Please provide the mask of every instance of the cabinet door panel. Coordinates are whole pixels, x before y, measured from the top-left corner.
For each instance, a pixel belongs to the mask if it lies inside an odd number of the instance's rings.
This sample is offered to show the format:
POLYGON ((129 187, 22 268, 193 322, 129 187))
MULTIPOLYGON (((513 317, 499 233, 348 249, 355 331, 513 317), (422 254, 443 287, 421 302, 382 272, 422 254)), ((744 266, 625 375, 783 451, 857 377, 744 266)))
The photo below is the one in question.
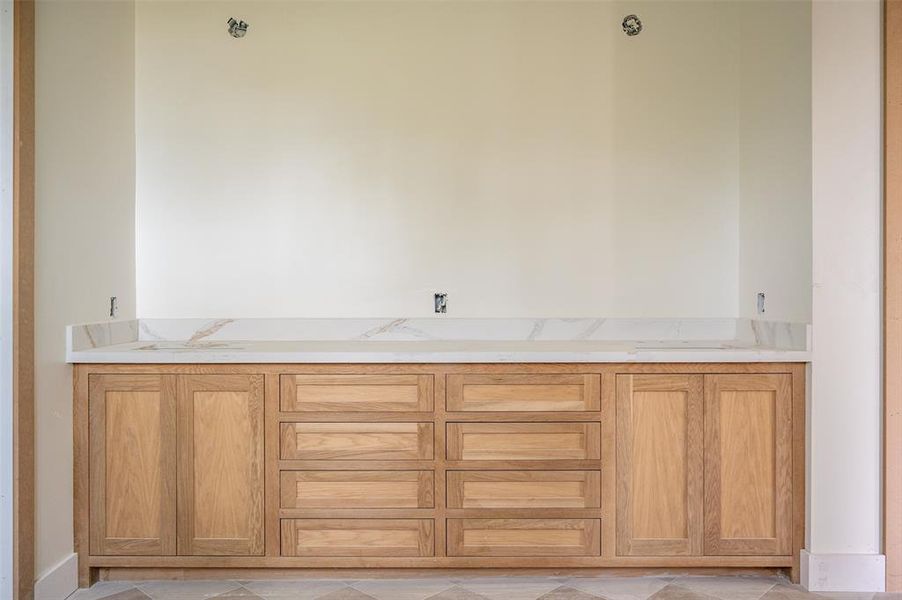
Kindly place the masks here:
POLYGON ((600 458, 600 423, 447 423, 447 460, 551 461, 556 460, 596 460, 600 458))
POLYGON ((175 555, 176 543, 175 464, 175 376, 155 375, 91 375, 90 380, 89 405, 90 466, 90 553, 97 555, 175 555))
POLYGON ((563 374, 452 374, 447 376, 447 411, 597 411, 600 407, 600 375, 563 374))
POLYGON ((706 526, 705 553, 713 555, 788 555, 791 550, 791 375, 748 374, 744 375, 711 375, 705 377, 705 520, 706 526))
POLYGON ((618 375, 616 380, 617 392, 617 554, 622 555, 647 556, 666 555, 701 555, 703 542, 703 422, 702 376, 672 375, 618 375))
POLYGON ((179 531, 179 555, 258 555, 263 553, 263 382, 262 376, 228 375, 189 375, 179 377, 178 419, 179 423, 179 531))

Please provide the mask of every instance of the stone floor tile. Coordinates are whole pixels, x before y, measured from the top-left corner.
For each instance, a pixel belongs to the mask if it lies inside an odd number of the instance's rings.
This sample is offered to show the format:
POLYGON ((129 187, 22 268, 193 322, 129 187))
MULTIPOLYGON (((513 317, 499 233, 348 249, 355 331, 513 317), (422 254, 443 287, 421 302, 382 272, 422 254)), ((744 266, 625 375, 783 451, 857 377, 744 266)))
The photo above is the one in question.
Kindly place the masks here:
POLYGON ((376 579, 353 580, 327 579, 238 581, 169 581, 99 582, 91 588, 76 591, 68 600, 407 600, 902 600, 902 594, 892 593, 809 592, 783 578, 753 577, 533 577, 485 577, 473 576, 460 578, 376 579))
POLYGON ((149 597, 143 592, 136 588, 132 588, 132 589, 121 591, 108 596, 103 596, 101 600, 149 600, 149 597))
POLYGON ((600 597, 565 585, 553 590, 545 595, 541 596, 539 600, 600 600, 600 597))
POLYGON ((261 597, 253 593, 244 587, 241 587, 236 589, 214 597, 214 600, 263 600, 261 597))
POLYGON ((347 587, 344 582, 336 580, 268 580, 264 581, 250 581, 243 586, 253 593, 265 599, 315 600, 330 593, 347 587))
POLYGON ((79 589, 67 598, 67 600, 99 600, 107 598, 121 592, 128 591, 135 589, 135 582, 120 581, 97 582, 90 588, 79 589))
POLYGON ((809 592, 800 586, 787 584, 777 584, 763 596, 761 600, 826 600, 823 596, 815 593, 809 592))
POLYGON ((353 588, 345 586, 340 589, 330 592, 316 600, 374 600, 373 597, 353 588))
POLYGON ((352 583, 350 586, 379 600, 424 600, 442 592, 454 586, 453 582, 448 579, 391 579, 387 580, 359 580, 352 583))
POLYGON ((535 600, 561 586, 560 580, 553 578, 535 578, 502 577, 496 578, 463 579, 458 581, 458 586, 493 600, 535 600))
POLYGON ((165 581, 148 581, 138 582, 136 586, 154 600, 204 600, 218 596, 242 587, 236 581, 221 580, 179 581, 171 580, 165 581))
POLYGON ((662 589, 672 581, 673 577, 619 577, 585 578, 576 577, 567 580, 566 585, 608 600, 646 600, 662 589))
POLYGON ((673 584, 669 584, 652 596, 650 600, 716 600, 714 597, 673 584))
POLYGON ((771 577, 713 576, 709 577, 697 576, 687 576, 675 579, 673 583, 678 586, 687 589, 723 600, 758 600, 777 584, 786 583, 786 579, 771 577))
POLYGON ((456 585, 427 599, 428 600, 487 600, 485 597, 456 585))
POLYGON ((546 576, 504 575, 499 575, 491 576, 475 574, 466 574, 450 578, 451 580, 458 583, 472 582, 474 581, 486 583, 505 583, 514 582, 530 584, 539 584, 549 582, 557 582, 558 586, 570 578, 566 576, 546 576))

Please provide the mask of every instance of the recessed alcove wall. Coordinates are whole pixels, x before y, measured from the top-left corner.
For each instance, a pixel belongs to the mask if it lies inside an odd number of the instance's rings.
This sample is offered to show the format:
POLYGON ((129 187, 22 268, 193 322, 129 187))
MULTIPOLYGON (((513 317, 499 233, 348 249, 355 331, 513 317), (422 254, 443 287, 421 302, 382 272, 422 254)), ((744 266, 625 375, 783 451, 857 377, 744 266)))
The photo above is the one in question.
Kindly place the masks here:
POLYGON ((148 317, 428 316, 434 291, 449 292, 451 316, 754 317, 756 292, 767 292, 767 319, 811 320, 811 14, 807 2, 137 2, 135 13, 135 68, 138 316, 148 317), (251 23, 245 39, 231 39, 224 23, 231 15, 251 23), (635 38, 623 34, 620 20, 629 13, 639 14, 645 29, 635 38))

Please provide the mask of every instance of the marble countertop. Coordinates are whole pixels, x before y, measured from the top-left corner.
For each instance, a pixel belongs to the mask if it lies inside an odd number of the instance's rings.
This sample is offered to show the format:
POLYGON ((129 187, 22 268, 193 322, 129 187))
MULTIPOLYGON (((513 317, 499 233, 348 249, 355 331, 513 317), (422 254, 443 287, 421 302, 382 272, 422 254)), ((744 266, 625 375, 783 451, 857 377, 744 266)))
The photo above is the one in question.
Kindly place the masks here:
POLYGON ((67 327, 67 363, 378 363, 701 362, 805 362, 810 360, 810 326, 805 324, 737 319, 421 319, 146 319, 75 325, 67 327))

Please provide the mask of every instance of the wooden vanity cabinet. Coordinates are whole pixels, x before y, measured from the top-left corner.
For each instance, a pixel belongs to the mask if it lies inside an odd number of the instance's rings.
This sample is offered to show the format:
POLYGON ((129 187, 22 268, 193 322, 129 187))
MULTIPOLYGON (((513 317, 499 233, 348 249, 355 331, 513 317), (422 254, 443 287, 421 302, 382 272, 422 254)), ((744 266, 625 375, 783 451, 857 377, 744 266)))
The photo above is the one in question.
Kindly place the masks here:
POLYGON ((89 376, 90 512, 90 552, 95 555, 250 555, 263 553, 263 377, 254 375, 206 375, 96 374, 89 376))
POLYGON ((471 569, 787 569, 796 581, 804 535, 804 364, 573 364, 193 365, 77 365, 75 373, 75 527, 81 585, 104 570, 107 577, 128 576, 134 570, 223 569, 471 569))
POLYGON ((619 555, 643 556, 669 556, 791 555, 792 523, 792 375, 755 373, 745 374, 675 375, 617 375, 617 551, 619 555))

